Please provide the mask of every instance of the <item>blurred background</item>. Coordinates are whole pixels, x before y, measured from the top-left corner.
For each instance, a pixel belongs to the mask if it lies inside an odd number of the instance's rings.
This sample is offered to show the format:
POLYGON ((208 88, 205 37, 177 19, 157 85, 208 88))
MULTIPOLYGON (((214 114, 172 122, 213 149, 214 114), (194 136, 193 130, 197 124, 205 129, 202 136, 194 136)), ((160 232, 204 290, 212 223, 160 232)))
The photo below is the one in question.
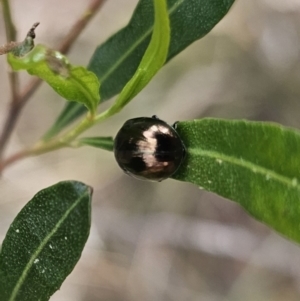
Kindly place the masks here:
MULTIPOLYGON (((44 188, 63 180, 74 179, 82 181, 94 187, 92 222, 91 234, 80 260, 74 270, 50 300, 57 301, 165 301, 202 300, 207 301, 252 300, 275 301, 279 300, 300 301, 300 248, 277 234, 245 213, 237 204, 201 190, 195 186, 170 179, 160 183, 138 181, 125 175, 116 164, 112 153, 86 147, 75 150, 66 149, 21 161, 5 170, 0 182, 0 240, 2 241, 10 224, 18 212, 35 193, 44 188)), ((169 122, 206 117, 235 118, 278 122, 287 126, 300 127, 300 0, 237 0, 228 15, 219 23, 209 35, 192 45, 172 60, 136 98, 118 115, 88 132, 92 135, 114 135, 126 120, 135 117, 156 115, 169 122)), ((40 20, 36 41, 55 48, 87 6, 88 0, 12 0, 13 15, 18 31, 18 40, 22 40, 33 23, 40 20)), ((71 62, 77 65, 86 65, 96 47, 129 21, 137 0, 107 0, 103 7, 76 42, 69 55, 71 62)), ((33 143, 50 127, 64 105, 64 101, 44 83, 34 95, 24 110, 7 150, 7 155, 33 143)), ((10 93, 5 56, 0 56, 0 123, 4 121, 10 98, 10 93)), ((0 45, 6 42, 3 20, 1 13, 0 32, 0 45)), ((22 87, 31 79, 26 73, 21 73, 22 87)), ((109 102, 100 108, 109 106, 109 102)))

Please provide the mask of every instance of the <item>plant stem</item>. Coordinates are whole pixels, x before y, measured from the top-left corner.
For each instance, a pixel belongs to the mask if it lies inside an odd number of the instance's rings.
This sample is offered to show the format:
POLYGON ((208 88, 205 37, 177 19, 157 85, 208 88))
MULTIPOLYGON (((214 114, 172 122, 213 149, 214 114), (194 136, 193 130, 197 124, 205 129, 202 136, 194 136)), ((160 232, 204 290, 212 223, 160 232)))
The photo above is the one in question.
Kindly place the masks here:
POLYGON ((12 20, 11 11, 10 7, 9 0, 2 0, 3 12, 3 16, 5 24, 5 28, 6 32, 7 42, 16 41, 16 30, 14 24, 12 20))
POLYGON ((107 109, 107 110, 103 112, 96 116, 91 116, 89 112, 82 121, 60 137, 56 137, 50 140, 44 141, 42 140, 38 142, 32 147, 21 151, 13 155, 0 163, 0 175, 4 169, 8 166, 18 161, 27 157, 32 156, 44 154, 51 151, 59 149, 64 147, 74 147, 74 145, 72 146, 72 142, 82 133, 96 124, 102 122, 111 116, 115 114, 111 109, 107 109))
MULTIPOLYGON (((18 101, 19 82, 19 78, 18 74, 10 70, 8 74, 11 88, 11 100, 9 105, 7 121, 4 126, 2 134, 0 140, 0 158, 1 156, 1 140, 5 142, 8 139, 9 131, 7 131, 11 124, 15 123, 15 119, 17 119, 18 115, 17 105, 18 101)), ((15 26, 12 20, 11 10, 10 7, 9 0, 2 0, 3 13, 3 17, 5 25, 6 35, 6 39, 8 43, 16 40, 16 31, 15 26)))
POLYGON ((83 132, 94 125, 95 121, 88 114, 79 124, 59 138, 57 137, 51 140, 44 142, 45 141, 40 141, 30 148, 21 151, 16 153, 10 157, 0 163, 0 173, 8 166, 26 157, 38 155, 46 153, 55 150, 65 147, 70 146, 70 143, 83 132))
MULTIPOLYGON (((9 0, 2 0, 3 13, 3 17, 5 25, 6 35, 6 39, 8 43, 14 41, 16 41, 16 31, 14 23, 12 19, 11 11, 10 6, 9 0)), ((9 72, 9 78, 11 89, 11 93, 12 97, 10 106, 11 105, 12 107, 17 102, 19 86, 19 78, 17 73, 10 71, 9 72)))
POLYGON ((64 54, 68 52, 70 48, 76 40, 81 32, 95 15, 97 12, 102 6, 106 0, 93 0, 82 15, 80 19, 74 24, 71 30, 66 36, 58 48, 59 51, 64 54))
MULTIPOLYGON (((21 111, 23 107, 37 89, 42 82, 39 78, 33 78, 20 94, 16 96, 16 101, 13 102, 6 118, 2 132, 0 136, 0 158, 2 158, 4 150, 11 135, 16 124, 21 111)), ((61 53, 65 54, 69 51, 71 47, 85 27, 102 6, 106 0, 93 0, 89 5, 81 17, 76 21, 71 30, 65 37, 61 43, 57 48, 61 53)), ((20 158, 17 157, 13 162, 25 156, 21 156, 20 158)), ((0 163, 0 170, 2 170, 3 164, 0 163)), ((7 0, 3 0, 3 3, 9 1, 7 0)))

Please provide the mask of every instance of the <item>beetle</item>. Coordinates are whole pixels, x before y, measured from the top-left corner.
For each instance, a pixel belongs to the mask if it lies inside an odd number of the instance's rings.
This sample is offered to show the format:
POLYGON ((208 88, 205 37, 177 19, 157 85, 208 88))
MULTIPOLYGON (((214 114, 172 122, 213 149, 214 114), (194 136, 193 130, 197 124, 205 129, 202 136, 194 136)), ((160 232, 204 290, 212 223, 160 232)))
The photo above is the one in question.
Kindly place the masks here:
POLYGON ((142 117, 131 119, 125 122, 117 134, 114 140, 114 155, 119 166, 129 175, 139 179, 157 181, 161 181, 170 177, 176 172, 183 161, 185 157, 186 150, 183 142, 175 128, 177 125, 171 126, 164 121, 159 119, 155 115, 152 117, 142 117))

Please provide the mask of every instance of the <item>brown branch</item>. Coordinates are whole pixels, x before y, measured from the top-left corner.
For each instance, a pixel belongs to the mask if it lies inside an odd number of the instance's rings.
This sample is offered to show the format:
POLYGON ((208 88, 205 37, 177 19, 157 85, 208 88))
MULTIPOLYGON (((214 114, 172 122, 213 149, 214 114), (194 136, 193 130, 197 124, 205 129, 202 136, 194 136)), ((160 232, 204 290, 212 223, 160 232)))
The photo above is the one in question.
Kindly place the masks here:
POLYGON ((25 150, 26 151, 21 151, 16 153, 5 160, 0 162, 0 175, 4 169, 8 166, 12 164, 17 161, 29 156, 30 156, 30 152, 28 152, 25 150))
MULTIPOLYGON (((9 0, 4 0, 2 1, 3 11, 3 15, 5 26, 7 43, 13 42, 16 41, 16 35, 17 35, 14 23, 12 19, 11 11, 10 9, 9 0)), ((11 93, 12 97, 11 102, 13 104, 17 101, 19 86, 19 75, 11 71, 9 71, 9 80, 11 88, 11 93)))
POLYGON ((11 101, 11 105, 15 105, 18 100, 19 82, 19 78, 18 74, 10 70, 8 72, 9 80, 11 88, 11 94, 12 96, 11 101))
POLYGON ((3 16, 5 23, 5 28, 6 32, 7 42, 16 41, 16 30, 14 24, 12 20, 11 10, 10 9, 9 0, 2 0, 3 12, 3 16))
MULTIPOLYGON (((0 138, 0 159, 3 155, 3 152, 16 124, 21 111, 23 107, 37 89, 42 82, 39 78, 33 78, 29 83, 24 89, 18 96, 16 101, 11 107, 9 111, 6 119, 4 125, 0 138)), ((61 43, 57 48, 61 52, 65 54, 69 51, 71 47, 83 30, 92 18, 104 4, 105 0, 93 0, 87 8, 81 17, 73 26, 70 31, 65 37, 61 43)), ((7 166, 5 164, 0 166, 7 166)))
POLYGON ((67 53, 82 31, 102 6, 106 0, 93 0, 90 4, 89 6, 81 17, 74 25, 71 30, 63 40, 61 44, 59 45, 58 50, 63 54, 67 53))

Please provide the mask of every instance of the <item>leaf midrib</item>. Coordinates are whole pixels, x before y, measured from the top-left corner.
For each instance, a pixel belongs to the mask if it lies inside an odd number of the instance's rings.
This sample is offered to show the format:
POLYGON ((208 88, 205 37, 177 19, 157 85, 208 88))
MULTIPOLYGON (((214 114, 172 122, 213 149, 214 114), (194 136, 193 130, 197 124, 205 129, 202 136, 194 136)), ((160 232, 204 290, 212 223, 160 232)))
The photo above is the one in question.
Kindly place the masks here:
MULTIPOLYGON (((133 51, 135 49, 148 37, 153 30, 153 26, 151 26, 136 42, 132 44, 132 45, 112 66, 108 69, 106 73, 102 74, 104 75, 99 78, 100 83, 103 84, 108 77, 126 60, 133 51)), ((174 12, 175 10, 183 4, 186 0, 181 0, 174 3, 174 4, 169 10, 168 8, 169 16, 171 16, 174 12)))
POLYGON ((215 151, 199 149, 200 148, 188 148, 188 152, 196 155, 200 155, 200 156, 213 158, 216 160, 221 160, 228 163, 249 169, 254 173, 259 173, 264 175, 269 178, 269 180, 275 179, 276 180, 295 189, 296 188, 300 191, 300 186, 298 182, 295 182, 296 177, 290 179, 288 176, 282 175, 278 173, 273 170, 261 166, 243 158, 238 158, 215 151))
POLYGON ((85 193, 75 202, 72 205, 58 221, 50 233, 46 236, 37 249, 33 254, 24 269, 23 272, 20 277, 15 286, 9 299, 9 301, 14 301, 19 291, 27 276, 29 271, 33 264, 35 259, 37 258, 48 242, 53 236, 57 231, 62 224, 67 218, 74 208, 89 194, 87 189, 85 193))

